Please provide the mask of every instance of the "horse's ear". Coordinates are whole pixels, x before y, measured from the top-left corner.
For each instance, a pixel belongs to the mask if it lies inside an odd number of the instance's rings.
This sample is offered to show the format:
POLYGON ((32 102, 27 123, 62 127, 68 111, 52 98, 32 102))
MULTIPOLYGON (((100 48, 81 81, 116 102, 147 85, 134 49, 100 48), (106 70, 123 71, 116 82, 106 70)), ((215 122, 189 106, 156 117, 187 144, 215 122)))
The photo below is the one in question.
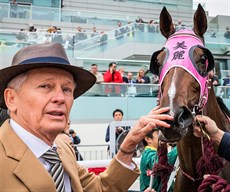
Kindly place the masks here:
POLYGON ((207 18, 204 10, 202 6, 199 4, 197 9, 194 15, 194 31, 198 36, 203 37, 203 34, 206 32, 207 28, 207 18))
POLYGON ((160 14, 160 30, 163 36, 167 38, 175 32, 175 30, 172 20, 171 16, 167 10, 166 7, 163 7, 163 8, 160 14))

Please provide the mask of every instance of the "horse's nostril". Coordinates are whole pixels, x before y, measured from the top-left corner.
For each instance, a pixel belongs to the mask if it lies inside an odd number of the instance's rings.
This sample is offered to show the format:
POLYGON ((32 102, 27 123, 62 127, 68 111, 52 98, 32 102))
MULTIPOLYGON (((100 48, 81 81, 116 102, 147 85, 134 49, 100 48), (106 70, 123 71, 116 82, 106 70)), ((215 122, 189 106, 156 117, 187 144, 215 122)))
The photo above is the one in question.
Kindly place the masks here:
POLYGON ((175 114, 174 118, 174 122, 175 126, 181 128, 185 128, 189 127, 192 123, 193 122, 193 118, 192 114, 188 108, 186 107, 182 107, 178 109, 175 114))

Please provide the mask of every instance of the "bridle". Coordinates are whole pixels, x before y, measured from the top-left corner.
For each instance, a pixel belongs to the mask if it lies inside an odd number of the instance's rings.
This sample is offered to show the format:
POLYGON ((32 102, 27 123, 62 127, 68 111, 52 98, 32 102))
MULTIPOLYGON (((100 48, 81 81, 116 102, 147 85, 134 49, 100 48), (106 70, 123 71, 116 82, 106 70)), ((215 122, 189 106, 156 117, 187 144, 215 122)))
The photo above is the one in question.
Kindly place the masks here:
POLYGON ((182 68, 195 78, 198 83, 200 87, 200 95, 198 103, 194 105, 194 107, 191 111, 194 115, 198 114, 202 112, 204 107, 207 102, 208 96, 208 89, 209 85, 208 72, 214 68, 214 60, 212 55, 210 51, 204 47, 204 43, 202 39, 198 36, 191 30, 181 30, 175 33, 168 38, 166 42, 164 47, 160 50, 154 53, 151 59, 150 70, 153 73, 159 75, 159 87, 158 100, 160 100, 162 95, 162 91, 161 87, 164 79, 170 69, 177 67, 182 68), (208 56, 208 58, 205 63, 206 67, 206 71, 204 72, 200 71, 195 62, 193 57, 195 48, 200 48, 205 51, 208 56), (163 51, 163 49, 166 53, 166 57, 161 68, 156 61, 159 53, 163 51))

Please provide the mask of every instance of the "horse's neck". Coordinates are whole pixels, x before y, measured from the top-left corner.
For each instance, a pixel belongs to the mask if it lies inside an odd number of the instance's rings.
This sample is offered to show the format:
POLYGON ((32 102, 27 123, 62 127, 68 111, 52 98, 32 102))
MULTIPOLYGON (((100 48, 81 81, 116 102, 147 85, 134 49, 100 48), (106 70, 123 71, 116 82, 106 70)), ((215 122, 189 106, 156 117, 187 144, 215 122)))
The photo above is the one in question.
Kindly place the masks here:
POLYGON ((198 178, 198 175, 196 171, 196 165, 199 159, 202 154, 201 145, 201 139, 194 136, 192 132, 192 129, 194 128, 189 128, 190 130, 188 134, 182 139, 177 143, 179 159, 180 159, 180 166, 182 170, 194 178, 198 178))

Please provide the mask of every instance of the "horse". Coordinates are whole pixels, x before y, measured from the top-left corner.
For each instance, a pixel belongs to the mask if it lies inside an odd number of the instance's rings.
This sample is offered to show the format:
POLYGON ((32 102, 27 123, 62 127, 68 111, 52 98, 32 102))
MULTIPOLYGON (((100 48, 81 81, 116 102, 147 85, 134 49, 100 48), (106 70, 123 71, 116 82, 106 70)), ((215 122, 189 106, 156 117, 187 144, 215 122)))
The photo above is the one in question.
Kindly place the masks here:
MULTIPOLYGON (((180 29, 177 32, 173 24, 171 15, 164 6, 160 14, 160 29, 161 33, 166 39, 164 47, 160 50, 153 53, 150 63, 150 71, 154 74, 159 75, 159 107, 165 107, 169 105, 170 109, 168 113, 174 117, 174 121, 170 122, 171 128, 166 129, 161 126, 159 139, 165 142, 176 142, 178 151, 179 163, 179 171, 177 172, 174 189, 175 192, 196 192, 203 179, 203 175, 199 176, 196 167, 198 161, 202 156, 202 142, 201 138, 195 137, 193 131, 194 118, 196 114, 201 114, 206 115, 215 121, 218 127, 225 131, 229 131, 230 125, 228 117, 229 113, 228 109, 225 109, 219 104, 210 81, 209 72, 214 69, 214 59, 211 52, 204 46, 204 34, 207 29, 207 19, 204 10, 200 4, 194 14, 193 21, 193 29, 180 29)), ((221 170, 222 176, 230 182, 230 173, 229 164, 225 163, 225 168, 221 170)), ((217 151, 217 146, 215 146, 215 151, 217 151)))

